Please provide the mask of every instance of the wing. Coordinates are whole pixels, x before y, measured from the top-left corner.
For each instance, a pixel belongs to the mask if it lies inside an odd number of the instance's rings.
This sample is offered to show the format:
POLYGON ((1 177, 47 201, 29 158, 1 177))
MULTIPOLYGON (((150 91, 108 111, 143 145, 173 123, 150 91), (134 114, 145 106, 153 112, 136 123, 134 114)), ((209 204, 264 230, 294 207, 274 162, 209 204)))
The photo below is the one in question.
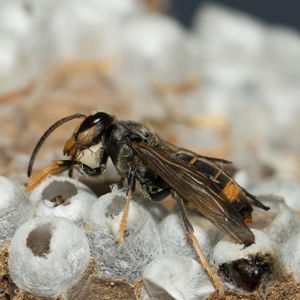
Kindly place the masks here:
POLYGON ((245 223, 242 216, 236 207, 225 197, 221 194, 216 193, 211 187, 212 183, 202 174, 190 166, 158 149, 141 143, 132 143, 133 148, 139 157, 153 172, 159 176, 182 198, 190 203, 194 207, 204 216, 226 233, 231 236, 234 240, 247 246, 255 242, 255 237, 245 223))
POLYGON ((205 156, 199 154, 188 149, 181 147, 179 147, 173 144, 166 141, 162 141, 162 147, 164 150, 178 154, 185 153, 197 158, 201 159, 205 159, 213 163, 222 164, 232 164, 232 162, 224 159, 220 158, 205 156))
POLYGON ((162 149, 165 153, 182 161, 186 165, 190 166, 198 172, 205 176, 211 183, 211 188, 217 193, 221 195, 222 194, 228 201, 233 202, 236 207, 240 212, 245 220, 251 224, 251 215, 253 209, 250 204, 266 210, 270 209, 256 199, 256 198, 237 183, 224 168, 226 165, 231 162, 218 158, 214 158, 203 156, 186 149, 178 147, 172 144, 163 141, 162 145, 162 149))

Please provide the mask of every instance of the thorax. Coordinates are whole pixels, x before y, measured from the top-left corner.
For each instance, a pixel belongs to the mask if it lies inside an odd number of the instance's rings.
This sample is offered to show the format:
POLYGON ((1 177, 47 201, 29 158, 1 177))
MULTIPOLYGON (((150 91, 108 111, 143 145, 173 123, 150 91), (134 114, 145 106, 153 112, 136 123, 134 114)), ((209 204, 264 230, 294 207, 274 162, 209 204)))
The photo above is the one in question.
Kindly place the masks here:
MULTIPOLYGON (((123 178, 128 178, 130 171, 135 171, 137 178, 144 178, 149 172, 142 161, 139 158, 133 149, 131 143, 135 141, 141 142, 155 147, 160 145, 160 140, 157 134, 153 132, 147 127, 143 124, 131 121, 119 121, 114 124, 111 127, 104 139, 105 150, 107 154, 111 159, 117 170, 123 178)), ((154 174, 149 174, 150 177, 154 174)))

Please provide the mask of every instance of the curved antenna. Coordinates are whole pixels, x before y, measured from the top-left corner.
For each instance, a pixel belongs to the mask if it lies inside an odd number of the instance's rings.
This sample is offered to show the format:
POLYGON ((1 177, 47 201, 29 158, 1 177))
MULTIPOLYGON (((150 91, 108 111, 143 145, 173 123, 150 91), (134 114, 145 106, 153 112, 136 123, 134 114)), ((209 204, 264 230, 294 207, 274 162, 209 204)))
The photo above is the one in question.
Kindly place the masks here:
POLYGON ((77 113, 72 115, 71 115, 61 119, 56 122, 47 129, 47 130, 40 139, 36 145, 32 153, 29 163, 28 167, 27 172, 28 177, 32 176, 31 175, 34 162, 40 148, 50 134, 57 128, 64 123, 65 123, 76 118, 86 118, 86 115, 85 115, 77 113))

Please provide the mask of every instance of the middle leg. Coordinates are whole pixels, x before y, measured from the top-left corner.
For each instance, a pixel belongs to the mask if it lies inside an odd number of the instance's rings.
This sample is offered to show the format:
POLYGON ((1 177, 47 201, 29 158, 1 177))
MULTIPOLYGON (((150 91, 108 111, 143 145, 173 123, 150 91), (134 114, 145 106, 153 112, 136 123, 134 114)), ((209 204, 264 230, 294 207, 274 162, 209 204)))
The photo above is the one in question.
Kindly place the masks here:
POLYGON ((126 200, 125 204, 121 221, 118 231, 117 236, 114 241, 118 244, 122 241, 125 234, 126 227, 129 210, 130 203, 132 199, 132 194, 135 188, 135 177, 133 173, 131 173, 128 180, 128 185, 127 187, 125 200, 126 200))

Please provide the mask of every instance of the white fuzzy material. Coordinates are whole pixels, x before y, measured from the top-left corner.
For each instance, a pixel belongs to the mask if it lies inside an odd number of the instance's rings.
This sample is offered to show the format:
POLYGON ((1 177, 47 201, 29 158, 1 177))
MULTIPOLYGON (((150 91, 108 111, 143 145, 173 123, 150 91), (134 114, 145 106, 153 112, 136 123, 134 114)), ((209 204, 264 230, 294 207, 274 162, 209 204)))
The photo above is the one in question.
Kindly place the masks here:
POLYGON ((251 229, 255 236, 255 243, 245 248, 244 245, 234 242, 228 237, 223 238, 215 247, 213 250, 211 262, 212 261, 215 266, 223 265, 221 264, 225 263, 229 263, 236 260, 249 257, 247 256, 254 256, 259 253, 263 255, 268 253, 271 257, 276 258, 277 256, 278 247, 276 243, 266 234, 259 230, 251 229))
POLYGON ((282 249, 281 247, 281 252, 283 264, 286 271, 292 271, 295 278, 299 283, 300 281, 300 233, 299 229, 300 227, 298 227, 297 234, 294 235, 284 243, 282 249))
POLYGON ((120 70, 124 72, 123 76, 125 81, 137 84, 141 84, 150 80, 151 82, 174 80, 183 80, 183 71, 187 66, 187 55, 185 47, 185 40, 184 31, 176 20, 170 18, 164 15, 156 14, 142 14, 130 19, 124 26, 122 36, 120 36, 121 42, 122 56, 120 70))
POLYGON ((299 233, 300 223, 300 219, 290 207, 286 205, 285 201, 282 201, 279 205, 279 210, 276 215, 274 219, 265 229, 264 227, 264 232, 275 241, 280 243, 284 243, 298 233, 299 233))
POLYGON ((215 290, 208 276, 200 264, 191 258, 175 255, 163 255, 151 262, 145 269, 143 275, 145 288, 151 297, 150 299, 179 300, 191 300, 202 299, 215 290))
MULTIPOLYGON (((159 227, 164 253, 175 254, 192 258, 197 259, 197 255, 189 240, 186 239, 186 234, 184 226, 181 218, 178 213, 173 213, 164 218, 159 227)), ((195 215, 190 218, 194 229, 194 233, 202 248, 205 254, 208 256, 212 248, 220 237, 224 234, 214 225, 210 222, 204 218, 200 216, 195 215)))
POLYGON ((196 32, 202 40, 207 42, 210 46, 214 46, 212 50, 223 52, 227 54, 232 53, 234 51, 240 55, 258 55, 262 49, 264 40, 264 26, 252 18, 242 13, 229 8, 223 7, 219 5, 208 4, 201 7, 196 14, 194 22, 195 23, 194 28, 196 32))
POLYGON ((163 253, 159 233, 155 221, 150 214, 144 207, 133 200, 130 205, 126 228, 129 233, 120 244, 116 244, 115 240, 120 224, 123 213, 123 209, 125 202, 125 193, 116 187, 111 192, 101 197, 93 203, 87 223, 92 226, 91 230, 86 231, 90 243, 91 253, 95 258, 99 266, 102 275, 114 277, 124 277, 132 281, 134 281, 142 276, 142 269, 155 258, 163 253))
POLYGON ((5 177, 0 176, 0 239, 9 241, 14 234, 16 229, 22 224, 32 217, 33 213, 33 207, 26 194, 22 190, 22 186, 15 183, 5 177))
MULTIPOLYGON (((36 205, 36 209, 35 214, 38 216, 58 216, 67 218, 78 224, 82 224, 89 213, 90 207, 93 201, 97 200, 97 198, 93 192, 86 186, 77 180, 67 177, 53 176, 44 181, 43 183, 34 190, 30 196, 31 201, 36 205), (66 183, 66 188, 67 190, 71 187, 67 184, 72 184, 76 191, 76 194, 67 199, 71 204, 54 206, 54 204, 48 200, 52 199, 46 199, 43 193, 50 185, 54 185, 57 183, 66 183)), ((58 189, 56 194, 64 196, 65 191, 61 191, 58 189)))
POLYGON ((292 208, 294 210, 300 210, 300 203, 299 199, 300 195, 300 186, 298 183, 291 181, 276 179, 272 179, 259 184, 254 186, 251 190, 251 192, 257 195, 262 194, 274 194, 274 195, 283 197, 288 206, 292 208))
POLYGON ((83 231, 70 221, 64 218, 56 217, 40 217, 32 219, 21 226, 17 231, 11 243, 9 255, 9 270, 11 277, 17 286, 35 295, 47 297, 51 297, 56 296, 64 292, 78 281, 81 275, 86 268, 88 264, 90 252, 87 239, 83 231), (33 251, 27 246, 27 238, 30 232, 43 224, 50 224, 52 233, 50 245, 50 252, 44 257, 34 255, 33 251))

